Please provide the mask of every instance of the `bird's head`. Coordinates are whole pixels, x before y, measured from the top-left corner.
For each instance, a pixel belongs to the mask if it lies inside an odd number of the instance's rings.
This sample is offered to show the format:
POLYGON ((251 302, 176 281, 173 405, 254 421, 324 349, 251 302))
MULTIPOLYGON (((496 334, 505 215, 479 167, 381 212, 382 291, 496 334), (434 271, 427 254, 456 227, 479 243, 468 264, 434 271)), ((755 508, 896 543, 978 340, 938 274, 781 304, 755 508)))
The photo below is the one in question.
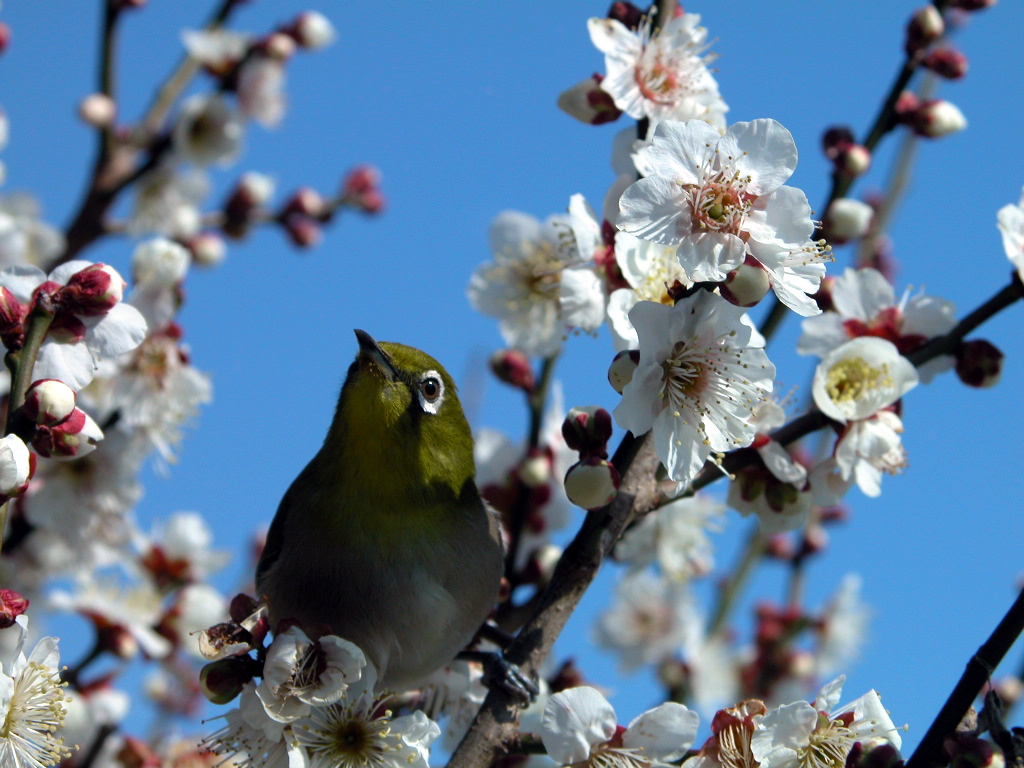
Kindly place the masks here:
POLYGON ((376 342, 366 331, 356 330, 359 350, 344 383, 332 432, 346 447, 345 463, 369 482, 412 484, 425 490, 449 488, 457 497, 462 491, 463 485, 474 476, 473 443, 470 429, 459 402, 454 381, 434 358, 415 348, 391 342, 376 342))

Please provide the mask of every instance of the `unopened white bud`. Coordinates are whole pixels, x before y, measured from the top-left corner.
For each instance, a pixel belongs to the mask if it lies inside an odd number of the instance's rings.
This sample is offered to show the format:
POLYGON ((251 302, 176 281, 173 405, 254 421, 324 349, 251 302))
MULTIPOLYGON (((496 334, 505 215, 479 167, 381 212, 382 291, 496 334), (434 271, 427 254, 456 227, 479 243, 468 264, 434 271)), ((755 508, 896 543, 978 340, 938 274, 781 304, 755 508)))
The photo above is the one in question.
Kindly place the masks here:
POLYGON ((938 138, 961 131, 967 127, 967 120, 961 111, 953 103, 940 99, 924 102, 916 111, 912 124, 914 131, 920 135, 931 138, 938 138))
POLYGON ((621 394, 627 384, 631 381, 639 361, 639 353, 635 350, 623 350, 616 354, 608 370, 608 380, 615 391, 621 394))
POLYGON ((335 29, 328 19, 322 14, 316 11, 308 11, 299 15, 294 24, 294 37, 299 46, 311 50, 320 49, 330 44, 335 39, 335 29))
POLYGON ((747 307, 753 306, 760 302, 771 288, 770 280, 767 272, 757 260, 748 255, 742 264, 728 273, 725 281, 719 285, 722 297, 736 306, 747 307))
POLYGON ((188 244, 196 264, 203 267, 212 267, 221 263, 226 255, 226 246, 223 238, 212 232, 201 232, 192 238, 188 244))
POLYGON ((825 231, 828 240, 833 243, 839 243, 860 238, 867 232, 874 214, 874 209, 866 203, 852 198, 840 198, 833 201, 826 212, 825 221, 825 231))
POLYGON ((20 493, 25 487, 29 479, 30 469, 30 460, 29 451, 22 439, 13 433, 0 438, 0 494, 8 496, 20 493))
POLYGON ((76 408, 76 395, 73 389, 63 381, 52 379, 43 379, 33 383, 27 391, 24 406, 25 414, 36 423, 51 426, 58 424, 68 418, 76 408))
POLYGON ((618 471, 610 462, 604 459, 591 458, 574 464, 568 471, 564 483, 566 495, 574 504, 588 510, 598 509, 610 503, 617 494, 620 479, 618 471))
POLYGON ((547 483, 551 476, 551 466, 549 458, 544 453, 536 452, 527 456, 520 464, 518 471, 520 479, 526 487, 534 488, 547 483))
POLYGON ((100 93, 93 93, 83 98, 79 104, 78 111, 79 116, 86 124, 96 127, 110 127, 116 119, 116 104, 108 95, 100 93))
POLYGON ((264 44, 264 49, 268 56, 279 61, 287 61, 294 53, 296 45, 295 40, 290 36, 279 32, 275 32, 268 37, 264 44))
POLYGON ((239 188, 245 196, 247 202, 255 206, 261 206, 267 204, 275 192, 275 185, 273 180, 270 176, 256 172, 251 171, 243 174, 239 180, 239 188))
POLYGON ((137 285, 156 288, 173 288, 184 278, 190 261, 189 251, 181 245, 165 238, 158 237, 139 244, 134 251, 132 265, 134 279, 137 285))

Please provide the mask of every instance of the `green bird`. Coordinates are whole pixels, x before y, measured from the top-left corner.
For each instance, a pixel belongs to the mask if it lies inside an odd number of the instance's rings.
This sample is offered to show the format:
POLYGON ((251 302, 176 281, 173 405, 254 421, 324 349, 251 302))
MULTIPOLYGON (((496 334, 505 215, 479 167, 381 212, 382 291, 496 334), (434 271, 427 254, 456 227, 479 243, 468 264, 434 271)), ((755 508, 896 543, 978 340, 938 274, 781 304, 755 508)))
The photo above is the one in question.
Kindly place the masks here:
POLYGON ((272 628, 284 620, 296 620, 310 637, 335 634, 357 644, 379 671, 380 685, 396 691, 411 687, 451 660, 464 649, 484 623, 496 599, 503 572, 503 547, 498 519, 482 499, 476 485, 472 435, 451 377, 437 361, 420 350, 400 344, 376 341, 364 331, 356 330, 359 350, 342 387, 335 415, 322 447, 288 489, 280 503, 256 571, 257 593, 266 599, 272 628))

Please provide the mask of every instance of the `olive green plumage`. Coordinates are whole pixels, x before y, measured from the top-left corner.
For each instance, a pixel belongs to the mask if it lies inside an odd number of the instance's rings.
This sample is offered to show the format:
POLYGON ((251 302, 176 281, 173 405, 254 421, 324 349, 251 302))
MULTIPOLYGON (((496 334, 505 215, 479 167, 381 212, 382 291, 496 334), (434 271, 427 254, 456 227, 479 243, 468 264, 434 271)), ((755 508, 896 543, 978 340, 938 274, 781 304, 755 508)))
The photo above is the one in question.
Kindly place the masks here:
POLYGON ((476 489, 472 437, 451 378, 435 360, 417 349, 394 343, 378 343, 362 331, 356 331, 360 349, 343 385, 332 424, 322 447, 285 493, 273 522, 256 573, 257 592, 268 600, 272 628, 285 619, 298 620, 309 635, 337 634, 359 645, 379 671, 381 684, 396 690, 412 685, 453 658, 468 643, 489 614, 499 587, 504 562, 498 523, 476 489))

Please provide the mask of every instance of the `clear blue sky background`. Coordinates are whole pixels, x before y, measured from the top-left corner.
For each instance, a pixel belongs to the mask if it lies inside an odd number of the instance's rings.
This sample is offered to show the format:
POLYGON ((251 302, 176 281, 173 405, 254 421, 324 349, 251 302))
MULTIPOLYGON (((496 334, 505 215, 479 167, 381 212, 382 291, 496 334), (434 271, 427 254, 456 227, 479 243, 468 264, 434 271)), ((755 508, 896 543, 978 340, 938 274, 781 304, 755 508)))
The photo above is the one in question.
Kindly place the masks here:
MULTIPOLYGON (((221 268, 189 275, 182 321, 197 367, 212 373, 216 393, 168 480, 150 477, 138 514, 143 522, 186 508, 203 512, 236 560, 218 583, 227 591, 244 579, 250 535, 269 521, 285 488, 319 446, 354 348, 353 327, 422 348, 440 359, 462 385, 472 423, 522 435, 526 416, 517 399, 483 374, 484 358, 501 343, 495 322, 473 313, 464 296, 469 274, 488 254, 488 222, 508 207, 542 217, 563 209, 576 191, 599 205, 612 178, 607 153, 617 126, 585 127, 556 110, 559 91, 604 66, 586 33, 586 17, 605 13, 606 3, 332 3, 320 7, 338 26, 338 42, 325 52, 298 56, 289 68, 289 111, 276 132, 253 126, 239 167, 214 175, 216 204, 239 171, 249 168, 274 175, 282 193, 304 184, 331 191, 349 166, 368 161, 382 168, 389 207, 381 219, 341 216, 318 250, 297 253, 276 230, 260 232, 233 248, 221 268)), ((851 491, 852 522, 832 532, 832 549, 811 566, 808 602, 818 606, 849 571, 859 571, 875 615, 861 661, 849 669, 848 697, 879 688, 896 723, 911 723, 905 744, 915 745, 968 660, 1010 604, 1022 573, 1021 391, 1024 375, 1019 305, 987 324, 981 332, 1007 353, 1002 385, 992 390, 970 391, 950 374, 912 392, 904 403, 910 466, 903 477, 885 479, 883 496, 873 501, 851 491)), ((891 230, 901 269, 897 290, 909 283, 955 301, 962 316, 1006 283, 1009 272, 994 221, 998 207, 1017 201, 1023 181, 1024 70, 1018 64, 1024 4, 1008 1, 975 16, 955 37, 972 66, 966 81, 942 86, 971 123, 965 133, 921 146, 909 196, 891 230)), ((717 74, 731 122, 771 116, 792 130, 802 157, 793 180, 817 207, 826 194, 828 168, 818 149, 823 127, 846 122, 862 135, 901 62, 902 29, 914 2, 743 1, 686 5, 702 15, 718 54, 717 74)), ((5 2, 0 17, 14 29, 11 47, 0 61, 0 103, 12 120, 5 192, 28 190, 40 196, 50 222, 65 224, 82 190, 94 139, 75 117, 77 99, 94 88, 98 2, 5 2)), ((123 115, 135 117, 180 54, 179 32, 206 17, 206 1, 152 2, 125 20, 120 76, 123 115)), ((557 650, 577 655, 590 678, 617 691, 616 705, 623 723, 653 703, 657 694, 646 674, 619 679, 612 656, 586 649, 589 624, 610 599, 611 578, 597 583, 557 650)), ((605 335, 571 339, 558 369, 568 404, 616 404, 604 378, 612 344, 605 335)), ((792 352, 800 323, 793 315, 768 350, 780 373, 780 389, 805 385, 813 364, 792 352)), ((282 0, 246 4, 235 17, 237 28, 259 31, 289 19, 306 5, 282 0)), ((113 240, 83 255, 127 270, 133 243, 113 240)), ((752 596, 783 599, 782 569, 766 565, 749 591, 752 596)), ((718 563, 725 567, 749 523, 731 512, 718 563)), ((884 181, 894 141, 889 139, 857 193, 884 181)), ((1015 670, 1024 654, 1018 648, 1006 666, 1015 670)), ((851 257, 840 247, 836 274, 851 257)), ((74 659, 75 638, 67 637, 66 654, 74 659)))

